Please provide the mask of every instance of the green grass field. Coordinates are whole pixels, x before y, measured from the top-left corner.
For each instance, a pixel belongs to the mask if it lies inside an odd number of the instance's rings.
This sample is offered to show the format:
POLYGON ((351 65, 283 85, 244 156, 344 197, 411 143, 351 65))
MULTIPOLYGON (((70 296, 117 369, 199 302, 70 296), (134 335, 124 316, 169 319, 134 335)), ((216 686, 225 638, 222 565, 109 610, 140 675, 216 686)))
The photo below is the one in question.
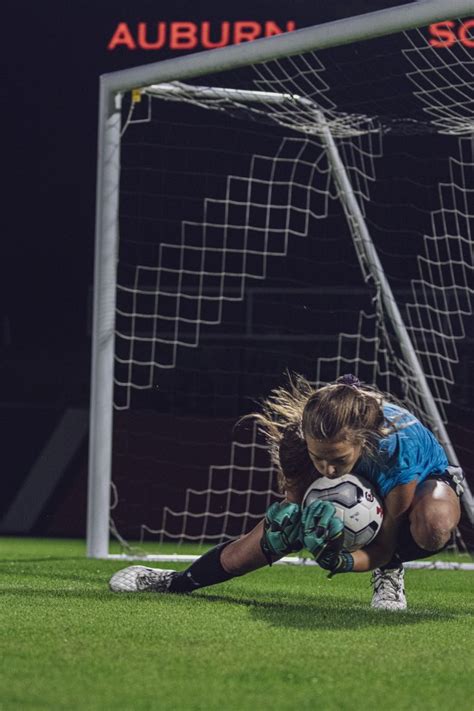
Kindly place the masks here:
POLYGON ((82 541, 1 539, 1 673, 0 706, 1 711, 42 709, 127 710, 293 709, 350 710, 392 709, 473 711, 474 677, 473 573, 464 571, 406 571, 409 611, 401 614, 370 611, 370 575, 342 575, 329 582, 320 569, 277 566, 186 596, 147 594, 113 594, 107 590, 108 577, 127 563, 86 560, 82 541))

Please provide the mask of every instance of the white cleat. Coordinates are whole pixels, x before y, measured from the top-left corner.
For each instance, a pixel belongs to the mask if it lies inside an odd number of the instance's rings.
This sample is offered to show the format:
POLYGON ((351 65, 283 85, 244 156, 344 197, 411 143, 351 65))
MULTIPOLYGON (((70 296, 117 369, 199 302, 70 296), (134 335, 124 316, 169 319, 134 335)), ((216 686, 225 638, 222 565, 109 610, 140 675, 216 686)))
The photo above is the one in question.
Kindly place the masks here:
POLYGON ((404 570, 402 565, 398 568, 382 570, 378 569, 374 570, 372 576, 372 582, 374 590, 371 607, 375 609, 395 611, 407 609, 407 604, 404 587, 404 570))
POLYGON ((172 579, 177 573, 173 570, 159 569, 136 565, 121 569, 113 575, 109 582, 109 588, 114 592, 168 592, 172 579))

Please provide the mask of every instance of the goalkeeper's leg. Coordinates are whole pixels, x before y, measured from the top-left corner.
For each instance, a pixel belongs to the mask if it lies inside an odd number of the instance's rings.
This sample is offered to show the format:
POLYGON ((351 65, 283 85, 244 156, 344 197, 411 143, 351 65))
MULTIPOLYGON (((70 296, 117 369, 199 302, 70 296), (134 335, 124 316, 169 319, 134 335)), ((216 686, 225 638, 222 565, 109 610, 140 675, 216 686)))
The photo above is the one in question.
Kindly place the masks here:
POLYGON ((374 571, 372 578, 374 589, 372 607, 379 609, 394 610, 404 610, 407 606, 405 595, 403 562, 422 559, 429 557, 442 550, 449 543, 452 533, 459 521, 460 515, 459 497, 462 490, 457 481, 445 475, 434 475, 417 487, 414 501, 406 521, 402 525, 399 531, 396 551, 389 562, 381 568, 374 571))
POLYGON ((170 592, 191 592, 197 589, 220 583, 245 574, 268 564, 260 544, 264 528, 263 520, 252 531, 240 538, 217 546, 209 551, 196 561, 186 570, 177 574, 173 579, 170 588, 170 592))
POLYGON ((303 549, 304 542, 314 554, 320 553, 329 541, 328 536, 334 527, 330 524, 338 523, 336 534, 340 535, 342 531, 342 524, 335 516, 336 511, 333 505, 328 502, 313 502, 305 512, 311 515, 304 518, 299 504, 286 500, 274 503, 268 508, 265 518, 250 532, 237 540, 219 545, 202 556, 183 572, 155 569, 142 566, 132 566, 116 573, 109 582, 112 591, 145 591, 187 593, 211 585, 217 584, 273 563, 289 553, 303 549))
MULTIPOLYGON (((114 591, 145 591, 187 593, 197 589, 222 582, 271 564, 285 555, 303 548, 302 512, 299 504, 285 500, 273 503, 268 509, 265 518, 250 532, 237 540, 219 545, 194 562, 187 570, 180 572, 150 568, 142 566, 132 566, 116 573, 110 580, 110 588, 114 591)), ((327 502, 315 502, 321 516, 315 518, 316 522, 322 521, 325 510, 329 508, 330 518, 336 513, 334 507, 327 502)), ((317 538, 315 542, 324 546, 324 540, 317 538)))
POLYGON ((269 563, 261 548, 261 541, 264 530, 264 524, 262 520, 253 530, 239 539, 218 545, 206 553, 193 563, 185 570, 180 572, 141 566, 131 566, 118 572, 110 579, 109 586, 115 592, 134 592, 138 591, 161 592, 188 593, 198 589, 223 582, 265 566, 269 563))

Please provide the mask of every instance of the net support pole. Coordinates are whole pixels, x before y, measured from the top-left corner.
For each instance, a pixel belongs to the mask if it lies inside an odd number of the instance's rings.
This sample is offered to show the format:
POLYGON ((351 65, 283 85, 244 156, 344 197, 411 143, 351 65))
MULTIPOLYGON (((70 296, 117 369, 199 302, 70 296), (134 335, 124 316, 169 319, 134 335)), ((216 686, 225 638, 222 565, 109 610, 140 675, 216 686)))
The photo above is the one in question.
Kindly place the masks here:
MULTIPOLYGON (((392 324, 405 359, 411 371, 413 382, 421 397, 433 424, 433 430, 446 452, 448 459, 452 465, 459 466, 459 460, 453 446, 432 394, 423 369, 414 348, 373 242, 344 164, 333 136, 322 113, 317 112, 321 130, 320 135, 346 215, 355 225, 359 236, 362 255, 373 279, 380 291, 383 306, 392 324)), ((463 496, 463 503, 470 520, 474 522, 474 510, 472 494, 467 486, 463 496)))
POLYGON ((87 526, 87 555, 96 559, 108 556, 112 444, 115 320, 118 243, 118 220, 120 161, 120 133, 121 127, 120 94, 111 95, 102 83, 99 106, 99 118, 96 223, 92 365, 89 449, 89 480, 87 526))

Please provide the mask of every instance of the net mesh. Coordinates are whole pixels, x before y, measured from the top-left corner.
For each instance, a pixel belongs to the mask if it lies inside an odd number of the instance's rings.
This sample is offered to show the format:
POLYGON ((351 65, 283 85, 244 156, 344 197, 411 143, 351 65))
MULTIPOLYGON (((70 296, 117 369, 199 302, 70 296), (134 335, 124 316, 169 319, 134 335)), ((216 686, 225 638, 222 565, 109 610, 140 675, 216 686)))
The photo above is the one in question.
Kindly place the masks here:
POLYGON ((473 395, 471 379, 473 266, 471 230, 474 215, 472 58, 460 43, 436 51, 421 31, 273 62, 183 85, 148 88, 140 103, 127 105, 122 153, 119 278, 117 301, 114 473, 114 527, 135 539, 212 541, 238 536, 250 529, 277 495, 276 473, 255 425, 235 426, 235 419, 255 409, 255 401, 280 384, 286 370, 301 372, 316 384, 328 382, 348 371, 402 398, 428 425, 434 426, 417 379, 405 358, 360 243, 360 227, 348 212, 332 174, 321 133, 329 127, 441 416, 448 427, 463 466, 471 476, 473 395))

